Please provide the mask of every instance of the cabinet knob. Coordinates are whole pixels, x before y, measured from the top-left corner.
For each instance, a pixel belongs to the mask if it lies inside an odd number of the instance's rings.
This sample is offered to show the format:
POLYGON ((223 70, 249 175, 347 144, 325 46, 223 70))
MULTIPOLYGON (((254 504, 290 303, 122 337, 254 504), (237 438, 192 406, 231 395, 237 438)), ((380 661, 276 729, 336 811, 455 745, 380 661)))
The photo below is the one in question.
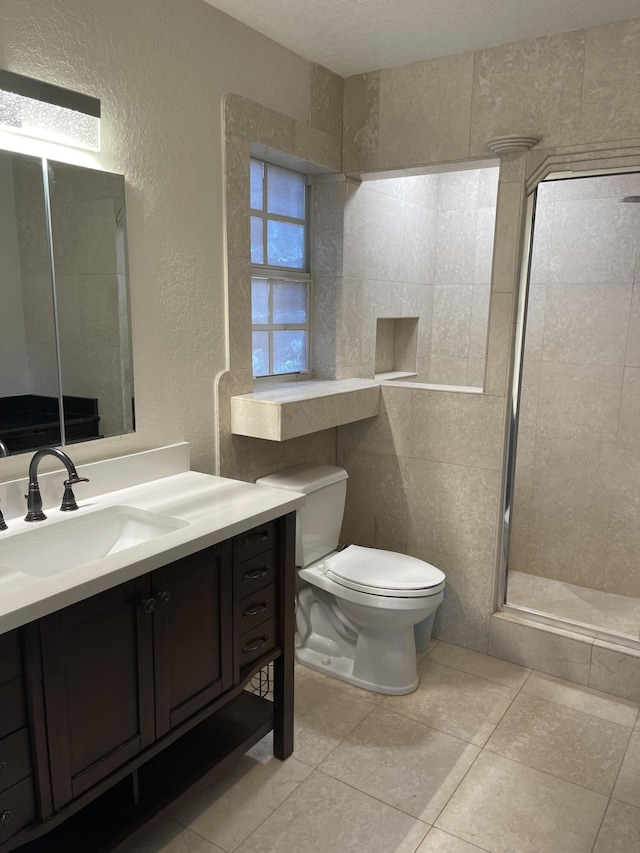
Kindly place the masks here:
POLYGON ((145 612, 149 614, 154 612, 157 606, 157 602, 155 598, 144 599, 141 603, 145 612))
POLYGON ((10 819, 12 814, 10 810, 4 810, 0 815, 0 826, 5 826, 3 825, 7 824, 10 819))
POLYGON ((166 591, 159 593, 156 597, 157 602, 161 605, 165 605, 169 603, 171 599, 171 591, 166 591))

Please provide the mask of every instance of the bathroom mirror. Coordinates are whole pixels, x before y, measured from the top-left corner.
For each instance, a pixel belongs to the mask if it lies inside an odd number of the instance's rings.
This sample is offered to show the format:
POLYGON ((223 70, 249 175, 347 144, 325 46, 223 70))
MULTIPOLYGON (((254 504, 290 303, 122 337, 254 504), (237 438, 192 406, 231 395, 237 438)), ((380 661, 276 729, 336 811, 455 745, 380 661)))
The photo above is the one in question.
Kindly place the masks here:
POLYGON ((0 313, 0 441, 0 456, 34 450, 41 446, 67 444, 128 433, 134 430, 133 383, 126 250, 126 230, 124 180, 122 176, 7 152, 0 152, 0 236, 2 309, 0 313))

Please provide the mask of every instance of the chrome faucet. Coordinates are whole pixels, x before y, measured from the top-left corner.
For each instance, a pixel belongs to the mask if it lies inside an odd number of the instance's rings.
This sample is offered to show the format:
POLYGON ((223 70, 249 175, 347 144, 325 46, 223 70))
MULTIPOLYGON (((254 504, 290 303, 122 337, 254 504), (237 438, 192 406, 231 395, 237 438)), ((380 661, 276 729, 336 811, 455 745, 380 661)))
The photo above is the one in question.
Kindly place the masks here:
POLYGON ((46 516, 42 510, 42 500, 37 475, 37 470, 40 460, 50 454, 64 463, 70 477, 64 481, 65 489, 61 506, 61 511, 69 511, 78 509, 71 486, 80 482, 89 482, 88 478, 79 476, 71 459, 62 451, 56 448, 43 448, 35 453, 31 460, 29 468, 29 481, 28 494, 26 495, 28 512, 25 518, 26 522, 45 520, 46 516))
POLYGON ((4 441, 0 438, 0 457, 6 457, 10 456, 10 452, 7 446, 4 441))

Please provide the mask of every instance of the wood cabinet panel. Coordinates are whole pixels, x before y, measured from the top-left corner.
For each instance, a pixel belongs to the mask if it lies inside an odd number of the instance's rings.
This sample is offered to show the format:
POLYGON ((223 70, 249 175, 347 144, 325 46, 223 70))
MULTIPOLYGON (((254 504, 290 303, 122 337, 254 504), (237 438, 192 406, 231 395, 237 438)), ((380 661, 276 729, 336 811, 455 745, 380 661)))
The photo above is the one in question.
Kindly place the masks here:
POLYGON ((29 730, 25 727, 0 740, 0 793, 25 778, 31 775, 31 768, 29 738, 29 730))
POLYGON ((158 606, 154 614, 154 654, 156 715, 156 738, 160 737, 217 698, 232 682, 231 619, 232 605, 230 543, 222 543, 158 570, 152 574, 152 584, 158 606))
POLYGON ((54 807, 59 808, 136 755, 154 740, 152 649, 152 620, 141 604, 149 595, 149 578, 141 577, 67 608, 41 620, 42 657, 54 807))
POLYGON ((21 655, 19 635, 17 629, 0 635, 0 685, 21 675, 21 655))

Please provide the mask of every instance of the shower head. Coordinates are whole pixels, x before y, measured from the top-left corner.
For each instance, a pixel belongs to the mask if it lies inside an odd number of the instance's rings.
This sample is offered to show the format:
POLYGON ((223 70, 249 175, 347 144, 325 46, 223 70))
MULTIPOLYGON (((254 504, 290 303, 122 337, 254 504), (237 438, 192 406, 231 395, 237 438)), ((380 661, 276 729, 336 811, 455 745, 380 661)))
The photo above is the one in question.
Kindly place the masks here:
POLYGON ((619 200, 623 203, 640 203, 640 195, 628 195, 619 200))

